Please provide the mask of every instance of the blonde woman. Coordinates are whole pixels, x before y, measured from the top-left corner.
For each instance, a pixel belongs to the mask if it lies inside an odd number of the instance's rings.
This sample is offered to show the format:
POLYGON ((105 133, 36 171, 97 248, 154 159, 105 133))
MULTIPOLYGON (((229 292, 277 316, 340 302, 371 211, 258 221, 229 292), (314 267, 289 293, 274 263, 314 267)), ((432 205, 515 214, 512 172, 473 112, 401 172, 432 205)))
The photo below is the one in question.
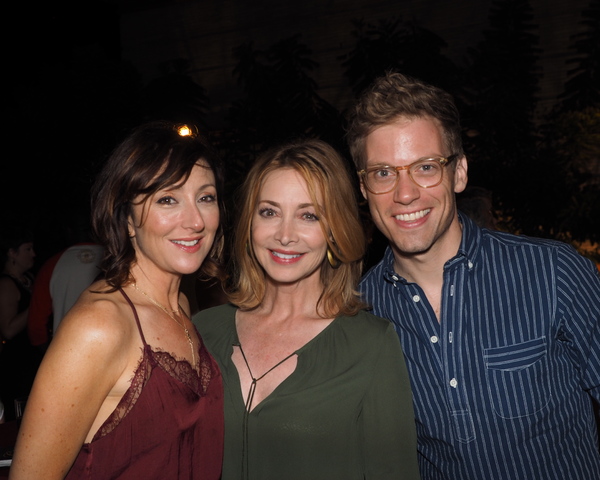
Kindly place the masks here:
POLYGON ((330 480, 417 479, 416 438, 410 387, 399 341, 391 323, 362 311, 364 306, 356 292, 366 245, 351 179, 339 154, 323 141, 309 140, 283 145, 264 154, 251 169, 243 186, 233 254, 235 265, 231 304, 199 312, 193 317, 209 349, 221 366, 225 388, 225 443, 223 480, 330 480))

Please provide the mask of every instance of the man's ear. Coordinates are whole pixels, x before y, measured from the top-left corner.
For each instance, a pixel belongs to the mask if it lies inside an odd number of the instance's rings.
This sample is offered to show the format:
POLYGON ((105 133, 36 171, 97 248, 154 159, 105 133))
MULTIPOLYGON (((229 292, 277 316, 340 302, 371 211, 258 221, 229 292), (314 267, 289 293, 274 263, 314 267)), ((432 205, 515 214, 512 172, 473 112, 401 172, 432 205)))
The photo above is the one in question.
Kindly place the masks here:
POLYGON ((459 159, 457 160, 457 164, 454 173, 454 193, 460 193, 466 188, 468 180, 468 163, 466 158, 464 155, 459 159))
POLYGON ((360 189, 364 199, 367 200, 367 192, 362 181, 360 181, 360 189))

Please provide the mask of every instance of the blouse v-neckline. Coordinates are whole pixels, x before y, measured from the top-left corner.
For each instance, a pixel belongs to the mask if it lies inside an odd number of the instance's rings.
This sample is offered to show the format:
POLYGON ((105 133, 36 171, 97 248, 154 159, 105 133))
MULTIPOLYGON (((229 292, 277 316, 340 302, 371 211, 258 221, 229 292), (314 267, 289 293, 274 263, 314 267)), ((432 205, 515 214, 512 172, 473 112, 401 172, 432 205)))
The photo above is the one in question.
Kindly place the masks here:
POLYGON ((295 355, 298 357, 296 366, 292 372, 280 383, 276 386, 270 394, 265 397, 249 411, 244 399, 244 395, 242 391, 241 379, 240 374, 232 358, 234 347, 239 347, 244 361, 253 382, 254 376, 247 363, 240 340, 238 335, 236 321, 239 308, 235 308, 232 317, 233 338, 232 347, 229 358, 237 376, 239 393, 238 400, 241 401, 245 408, 243 409, 249 414, 251 414, 266 402, 297 375, 300 362, 301 354, 319 340, 337 321, 339 317, 336 317, 315 336, 300 347, 292 352, 267 370, 266 372, 261 374, 256 380, 257 382, 276 368, 295 355))
POLYGON ((233 328, 234 340, 232 343, 232 349, 229 357, 232 365, 237 375, 238 383, 238 401, 243 402, 242 439, 242 463, 241 468, 242 474, 242 478, 246 480, 249 470, 248 460, 249 436, 249 417, 272 398, 277 395, 280 390, 296 376, 300 365, 301 353, 307 349, 331 328, 332 325, 337 321, 337 317, 330 322, 320 332, 299 348, 295 350, 268 369, 257 378, 255 378, 248 363, 240 341, 238 336, 236 319, 239 309, 236 308, 233 313, 233 328), (297 362, 293 371, 282 381, 266 396, 250 410, 257 382, 295 355, 297 356, 297 362), (232 358, 234 346, 239 348, 239 349, 251 379, 251 383, 246 400, 244 401, 240 374, 232 358))

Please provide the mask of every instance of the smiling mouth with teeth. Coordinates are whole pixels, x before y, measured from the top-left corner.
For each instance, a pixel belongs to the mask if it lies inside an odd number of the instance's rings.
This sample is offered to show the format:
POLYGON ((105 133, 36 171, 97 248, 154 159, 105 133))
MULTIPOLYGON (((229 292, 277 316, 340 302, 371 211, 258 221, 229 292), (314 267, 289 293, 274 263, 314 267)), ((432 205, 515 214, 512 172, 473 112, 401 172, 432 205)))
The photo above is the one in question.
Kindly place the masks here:
POLYGON ((183 246, 190 247, 198 244, 199 242, 199 240, 187 241, 180 241, 174 240, 173 243, 179 244, 183 246))
POLYGON ((396 215, 395 218, 400 221, 408 222, 417 220, 424 217, 425 216, 430 212, 430 209, 426 209, 421 211, 408 214, 404 214, 396 215))
POLYGON ((290 259, 297 258, 301 256, 300 254, 294 254, 294 255, 279 253, 280 252, 271 251, 271 253, 275 256, 279 258, 288 260, 290 259))

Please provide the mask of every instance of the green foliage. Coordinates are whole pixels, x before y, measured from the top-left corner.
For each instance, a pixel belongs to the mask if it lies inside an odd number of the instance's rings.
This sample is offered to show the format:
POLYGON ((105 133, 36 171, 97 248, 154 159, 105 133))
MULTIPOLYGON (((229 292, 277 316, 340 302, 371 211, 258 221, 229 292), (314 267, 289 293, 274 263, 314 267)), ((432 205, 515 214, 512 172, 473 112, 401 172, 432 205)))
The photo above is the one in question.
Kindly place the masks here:
POLYGON ((579 111, 567 111, 555 114, 547 127, 543 155, 547 162, 546 168, 557 173, 561 181, 549 186, 547 198, 552 199, 551 209, 552 213, 546 221, 547 228, 555 237, 570 240, 600 242, 600 107, 589 107, 579 111))
POLYGON ((567 63, 573 65, 560 100, 546 120, 546 124, 542 127, 543 141, 540 150, 547 163, 546 168, 554 173, 560 178, 547 193, 548 200, 552 202, 553 218, 546 218, 546 224, 555 237, 578 242, 600 242, 600 81, 598 77, 600 65, 600 0, 592 0, 589 8, 582 12, 582 31, 571 38, 571 50, 575 53, 567 63))
POLYGON ((490 28, 484 32, 483 39, 470 53, 471 61, 468 68, 466 101, 463 122, 470 135, 467 139, 466 148, 472 163, 471 179, 475 184, 487 187, 493 191, 496 208, 500 209, 505 220, 510 219, 509 226, 510 230, 528 233, 539 233, 541 226, 539 222, 540 214, 545 207, 545 202, 541 201, 539 187, 532 184, 532 179, 538 177, 540 160, 537 156, 537 134, 534 124, 534 114, 537 103, 539 73, 536 65, 538 58, 536 27, 532 22, 532 12, 528 0, 495 0, 492 5, 489 18, 490 28))
MULTIPOLYGON (((231 102, 226 128, 210 129, 210 96, 191 75, 188 59, 176 59, 159 66, 161 75, 144 87, 138 72, 118 58, 118 47, 103 37, 109 25, 118 28, 116 13, 111 9, 99 16, 95 11, 76 24, 65 16, 58 26, 42 17, 34 30, 54 42, 37 42, 41 60, 34 62, 22 54, 8 62, 13 81, 8 91, 6 115, 11 119, 8 138, 28 147, 29 157, 43 160, 28 188, 37 195, 25 195, 23 210, 37 210, 40 217, 55 204, 87 201, 94 172, 126 130, 145 119, 158 117, 197 124, 205 129, 227 162, 228 192, 233 193, 259 151, 276 142, 299 136, 320 137, 345 153, 343 115, 321 97, 314 74, 319 67, 300 35, 289 36, 261 50, 248 43, 234 50, 234 73, 243 94, 231 102), (80 29, 83 44, 58 58, 56 52, 63 52, 67 36, 51 35, 68 27, 80 29), (38 207, 40 197, 47 197, 51 190, 53 201, 38 207), (96 34, 85 35, 92 25, 96 34)), ((558 238, 573 242, 600 241, 600 112, 600 0, 590 0, 590 6, 582 14, 582 31, 571 38, 570 71, 560 103, 542 125, 536 114, 540 73, 537 64, 540 51, 529 0, 493 0, 486 30, 480 43, 469 51, 468 64, 460 68, 444 55, 445 41, 436 34, 400 17, 372 23, 362 20, 354 21, 354 46, 338 60, 355 96, 384 71, 394 69, 437 85, 454 94, 462 114, 471 183, 491 190, 500 225, 513 231, 558 238)), ((3 165, 1 178, 7 188, 29 177, 29 162, 20 160, 3 165)))
POLYGON ((341 148, 342 135, 340 113, 317 94, 318 85, 310 75, 319 65, 309 58, 312 53, 308 47, 300 41, 300 34, 277 42, 264 51, 254 49, 252 44, 243 44, 234 51, 237 62, 234 72, 245 96, 233 102, 228 119, 229 127, 218 134, 219 144, 228 162, 231 184, 238 184, 259 151, 275 143, 297 137, 319 137, 341 148))
POLYGON ((393 19, 385 19, 375 24, 359 20, 354 21, 355 28, 353 35, 356 39, 355 47, 347 54, 341 57, 344 72, 353 88, 355 94, 359 93, 378 77, 389 70, 395 70, 437 85, 450 91, 454 90, 458 81, 458 69, 441 51, 448 45, 442 38, 412 22, 405 22, 400 17, 393 19))
POLYGON ((571 47, 575 54, 567 63, 575 66, 569 72, 570 77, 565 86, 565 91, 561 97, 563 108, 569 110, 580 110, 590 106, 600 106, 600 0, 591 0, 590 7, 583 12, 583 19, 581 23, 585 29, 581 32, 572 36, 571 41, 571 47))

